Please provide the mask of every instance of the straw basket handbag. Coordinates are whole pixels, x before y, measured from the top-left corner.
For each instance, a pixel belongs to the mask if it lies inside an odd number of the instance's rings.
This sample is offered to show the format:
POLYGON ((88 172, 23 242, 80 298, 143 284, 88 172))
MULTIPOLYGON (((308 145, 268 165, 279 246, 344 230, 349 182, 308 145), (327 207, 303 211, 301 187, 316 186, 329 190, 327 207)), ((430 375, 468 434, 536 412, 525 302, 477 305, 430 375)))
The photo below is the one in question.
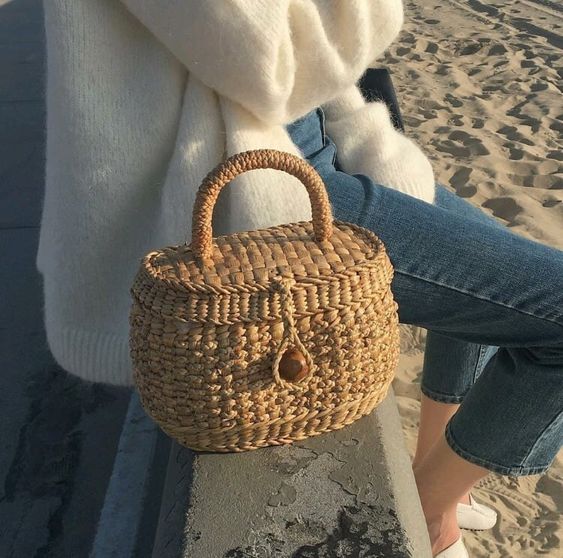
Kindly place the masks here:
POLYGON ((130 315, 130 353, 134 367, 134 378, 144 409, 168 435, 187 447, 202 451, 234 452, 287 443, 344 427, 372 411, 387 393, 399 356, 398 311, 390 289, 393 269, 382 243, 370 230, 333 219, 325 186, 319 174, 306 160, 285 152, 266 149, 241 152, 229 158, 209 173, 200 186, 194 207, 191 245, 168 246, 145 255, 130 290, 133 300, 130 315), (240 173, 262 168, 278 169, 297 177, 308 190, 312 206, 312 222, 305 221, 212 238, 212 212, 220 191, 240 173))

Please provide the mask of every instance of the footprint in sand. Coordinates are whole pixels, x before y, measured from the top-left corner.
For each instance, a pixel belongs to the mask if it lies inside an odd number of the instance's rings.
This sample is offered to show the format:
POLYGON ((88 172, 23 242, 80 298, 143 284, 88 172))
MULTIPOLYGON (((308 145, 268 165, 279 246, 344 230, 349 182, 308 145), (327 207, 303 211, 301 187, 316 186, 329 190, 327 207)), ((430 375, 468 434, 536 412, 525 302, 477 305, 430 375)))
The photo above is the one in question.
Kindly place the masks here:
POLYGON ((504 148, 505 147, 510 150, 509 151, 509 159, 512 160, 522 160, 524 155, 524 151, 521 149, 517 148, 514 144, 514 143, 509 142, 504 144, 504 148))
POLYGON ((455 126, 459 127, 464 126, 464 117, 460 115, 454 115, 448 119, 447 123, 451 126, 455 126))
POLYGON ((400 39, 400 43, 415 44, 416 40, 415 36, 411 33, 406 33, 402 34, 400 39))
POLYGON ((563 161, 563 151, 549 151, 546 156, 548 159, 552 159, 556 160, 563 161))
POLYGON ((457 191, 458 188, 464 187, 467 183, 472 172, 472 168, 462 166, 456 171, 449 181, 450 185, 454 187, 457 191))
POLYGON ((477 187, 473 185, 466 185, 466 186, 458 188, 456 192, 460 197, 465 198, 472 198, 477 192, 477 187))
POLYGON ((524 144, 526 145, 533 146, 534 142, 525 137, 520 133, 516 127, 512 126, 504 126, 496 131, 498 133, 504 136, 509 140, 524 144))
POLYGON ((528 94, 530 95, 526 95, 525 100, 517 104, 506 112, 506 115, 510 117, 522 118, 526 116, 521 113, 521 110, 527 106, 530 101, 537 97, 537 96, 533 94, 528 94))
POLYGON ((436 43, 429 41, 428 40, 428 44, 427 44, 425 49, 424 50, 426 53, 435 54, 438 52, 438 46, 436 43))
POLYGON ((436 66, 435 74, 440 75, 444 75, 444 76, 449 74, 451 69, 450 65, 446 64, 440 64, 436 66))
POLYGON ((523 209, 512 197, 499 197, 487 200, 481 205, 484 207, 492 210, 494 216, 502 219, 506 221, 510 224, 514 224, 514 220, 516 216, 522 213, 523 209))
POLYGON ((419 113, 427 120, 432 120, 438 118, 438 114, 434 111, 430 111, 422 109, 419 109, 419 113))
POLYGON ((498 68, 509 65, 509 61, 505 59, 501 59, 494 63, 493 66, 494 68, 498 68))
POLYGON ((424 121, 425 120, 417 118, 411 115, 403 115, 403 119, 407 128, 418 128, 422 123, 423 125, 424 121))
POLYGON ((445 108, 446 108, 446 106, 432 99, 426 98, 420 100, 419 105, 422 108, 426 110, 441 110, 445 108))
POLYGON ((453 141, 462 143, 465 147, 469 148, 471 155, 477 156, 482 155, 488 155, 490 154, 489 150, 485 147, 480 139, 464 131, 460 130, 456 130, 449 135, 449 139, 453 141))
POLYGON ((433 142, 435 146, 438 151, 447 153, 455 157, 462 159, 470 157, 470 152, 468 148, 461 146, 457 145, 450 140, 439 140, 433 142))
POLYGON ((534 498, 522 493, 517 490, 518 480, 513 478, 503 478, 496 475, 491 475, 479 482, 479 488, 490 493, 490 495, 494 497, 494 501, 497 501, 501 498, 510 500, 511 508, 515 506, 522 507, 528 511, 537 506, 534 498))
POLYGON ((550 86, 546 83, 542 82, 536 82, 532 84, 530 88, 532 92, 538 92, 547 90, 550 86))
POLYGON ((456 108, 463 106, 463 102, 459 99, 455 97, 450 93, 445 94, 445 100, 451 105, 456 108))
POLYGON ((456 171, 449 181, 450 185, 455 189, 457 194, 461 197, 465 198, 469 198, 473 196, 477 193, 477 187, 471 184, 468 184, 472 169, 468 167, 462 166, 456 171))
MULTIPOLYGON (((528 551, 524 556, 555 556, 552 551, 559 546, 557 534, 559 515, 557 511, 557 502, 552 495, 558 493, 553 485, 558 483, 548 475, 544 475, 537 480, 533 477, 519 479, 492 474, 478 484, 478 493, 484 503, 491 505, 499 511, 499 526, 503 534, 501 539, 496 538, 488 541, 487 556, 523 556, 524 551, 528 551), (548 499, 541 499, 531 496, 539 493, 548 494, 548 499)), ((480 533, 466 532, 467 541, 474 538, 481 543, 476 548, 483 548, 480 533)))
POLYGON ((399 56, 404 56, 410 53, 412 49, 409 47, 398 47, 396 50, 396 55, 399 56))
POLYGON ((507 48, 502 44, 496 44, 490 48, 488 52, 488 56, 495 56, 502 55, 508 52, 507 48))
POLYGON ((481 50, 483 45, 480 43, 473 43, 475 44, 471 44, 467 45, 460 50, 458 54, 461 56, 465 56, 472 55, 480 51, 481 50))
POLYGON ((562 200, 554 198, 548 198, 542 202, 542 206, 548 208, 553 207, 562 203, 562 200))

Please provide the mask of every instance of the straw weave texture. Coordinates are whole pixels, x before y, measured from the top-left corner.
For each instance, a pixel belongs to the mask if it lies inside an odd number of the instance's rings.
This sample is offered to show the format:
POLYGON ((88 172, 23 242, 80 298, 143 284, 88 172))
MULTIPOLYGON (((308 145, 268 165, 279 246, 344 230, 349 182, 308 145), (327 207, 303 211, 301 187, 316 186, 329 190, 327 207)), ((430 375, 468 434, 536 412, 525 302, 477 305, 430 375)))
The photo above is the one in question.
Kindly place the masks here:
POLYGON ((131 288, 130 352, 134 367, 134 379, 144 408, 168 435, 193 450, 234 452, 287 443, 344 427, 370 412, 385 397, 400 355, 397 307, 390 289, 393 271, 383 244, 372 231, 333 219, 322 179, 311 165, 296 156, 273 150, 256 150, 236 154, 213 170, 203 181, 195 204, 191 245, 167 246, 144 256, 131 288), (221 189, 242 172, 258 168, 276 168, 298 177, 308 189, 312 206, 312 222, 300 222, 212 238, 211 223, 212 209, 221 189), (284 378, 283 357, 290 350, 300 351, 306 365, 306 376, 298 381, 284 378))

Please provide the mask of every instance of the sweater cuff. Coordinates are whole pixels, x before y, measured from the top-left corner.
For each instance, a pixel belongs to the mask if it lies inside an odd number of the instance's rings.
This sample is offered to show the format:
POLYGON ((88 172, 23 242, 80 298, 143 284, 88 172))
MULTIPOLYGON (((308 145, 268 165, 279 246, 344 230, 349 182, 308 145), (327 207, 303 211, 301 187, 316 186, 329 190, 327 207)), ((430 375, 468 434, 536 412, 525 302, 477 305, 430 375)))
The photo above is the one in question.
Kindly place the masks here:
POLYGON ((56 363, 67 372, 86 381, 125 386, 133 386, 133 368, 130 356, 129 338, 106 332, 88 331, 62 324, 54 323, 47 326, 46 331, 48 347, 56 363))
POLYGON ((348 114, 356 111, 366 105, 366 102, 358 86, 354 84, 347 89, 342 93, 333 99, 322 105, 322 108, 328 120, 334 121, 340 119, 348 114))
POLYGON ((338 119, 326 119, 326 131, 336 144, 343 151, 345 157, 348 150, 359 148, 363 143, 368 142, 390 149, 396 142, 398 131, 394 129, 388 108, 383 101, 373 101, 365 104, 361 107, 348 113, 342 113, 338 119))

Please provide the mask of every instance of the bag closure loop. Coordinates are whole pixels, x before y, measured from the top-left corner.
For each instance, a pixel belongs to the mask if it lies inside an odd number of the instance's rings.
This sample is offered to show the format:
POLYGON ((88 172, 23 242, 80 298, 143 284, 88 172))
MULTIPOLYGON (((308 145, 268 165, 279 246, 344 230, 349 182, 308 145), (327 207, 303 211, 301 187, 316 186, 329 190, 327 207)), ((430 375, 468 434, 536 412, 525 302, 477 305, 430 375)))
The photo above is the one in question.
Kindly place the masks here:
POLYGON ((273 377, 276 383, 287 388, 290 385, 296 387, 306 387, 306 381, 311 377, 314 367, 313 360, 309 352, 305 347, 299 337, 294 318, 295 310, 295 306, 291 290, 291 288, 296 282, 294 278, 286 277, 275 277, 272 281, 272 290, 279 293, 280 297, 280 312, 283 329, 282 339, 275 356, 272 366, 273 377), (304 360, 302 374, 297 373, 298 379, 294 379, 289 380, 287 374, 284 375, 284 370, 280 370, 280 364, 284 356, 291 353, 298 354, 304 360))

